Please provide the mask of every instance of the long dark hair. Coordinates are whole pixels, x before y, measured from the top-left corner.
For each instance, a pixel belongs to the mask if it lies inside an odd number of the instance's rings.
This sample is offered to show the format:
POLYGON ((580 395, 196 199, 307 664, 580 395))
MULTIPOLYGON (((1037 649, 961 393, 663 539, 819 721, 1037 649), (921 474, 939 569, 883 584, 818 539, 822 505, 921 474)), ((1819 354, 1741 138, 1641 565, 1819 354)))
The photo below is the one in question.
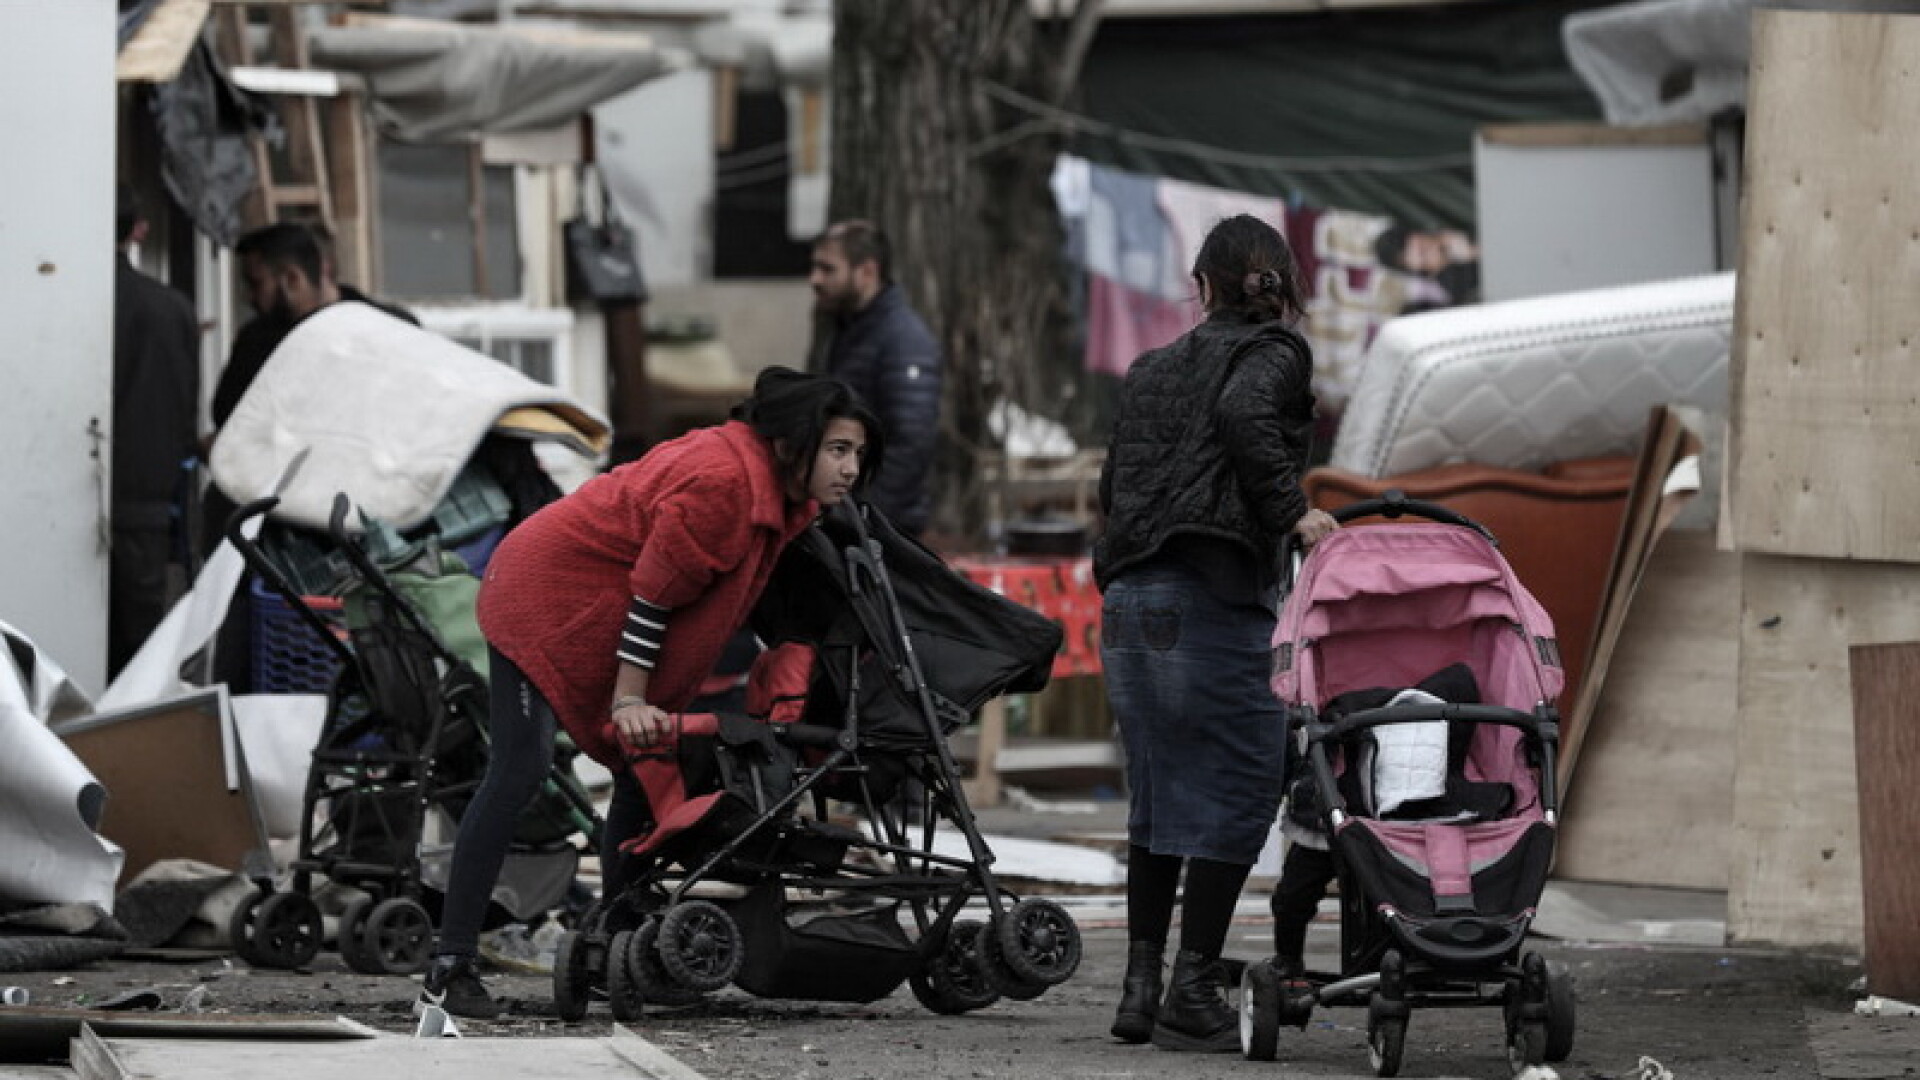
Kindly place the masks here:
POLYGON ((775 458, 784 474, 806 483, 826 430, 832 419, 853 419, 865 428, 866 449, 855 488, 863 492, 883 464, 885 438, 877 417, 846 383, 829 375, 804 373, 776 365, 766 369, 757 377, 752 395, 733 407, 729 417, 747 424, 773 446, 775 458))
POLYGON ((1276 229, 1255 217, 1244 214, 1222 220, 1210 231, 1195 260, 1191 273, 1209 284, 1211 296, 1210 313, 1232 312, 1254 321, 1281 321, 1290 325, 1305 312, 1305 292, 1298 264, 1288 243, 1276 229))

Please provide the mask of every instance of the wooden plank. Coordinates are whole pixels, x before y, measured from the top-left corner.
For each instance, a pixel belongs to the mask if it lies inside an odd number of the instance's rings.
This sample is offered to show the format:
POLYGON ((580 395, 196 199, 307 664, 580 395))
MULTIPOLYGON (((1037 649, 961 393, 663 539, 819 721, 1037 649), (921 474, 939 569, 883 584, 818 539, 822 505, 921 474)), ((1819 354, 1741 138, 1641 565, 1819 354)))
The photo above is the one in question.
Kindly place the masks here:
POLYGON ((1920 185, 1912 182, 1911 133, 1920 128, 1920 19, 1904 16, 1767 10, 1755 12, 1747 126, 1746 184, 1734 350, 1732 482, 1733 535, 1742 551, 1920 563, 1920 500, 1888 497, 1883 483, 1920 470, 1920 311, 1910 300, 1920 291, 1920 185))
POLYGON ((240 869, 247 852, 266 848, 244 778, 238 791, 230 789, 226 739, 216 691, 119 714, 96 717, 56 728, 56 732, 106 788, 109 796, 97 831, 126 850, 121 885, 155 862, 170 858, 190 858, 228 869, 240 869))
POLYGON ((1920 833, 1920 804, 1912 796, 1913 778, 1920 774, 1920 667, 1920 640, 1896 644, 1857 646, 1850 650, 1863 878, 1865 961, 1869 992, 1911 1002, 1920 1001, 1920 850, 1913 842, 1920 833))
POLYGON ((178 76, 192 47, 198 40, 211 11, 209 0, 164 0, 147 18, 119 51, 116 60, 116 81, 121 82, 167 83, 178 76))
POLYGON ((373 292, 379 288, 374 273, 374 245, 375 209, 371 149, 363 94, 345 92, 319 106, 324 109, 329 149, 328 162, 329 185, 333 199, 336 278, 373 292))
POLYGON ((1502 146, 1536 148, 1638 147, 1699 146, 1707 142, 1707 130, 1703 125, 1691 124, 1639 128, 1612 126, 1601 124, 1517 124, 1488 126, 1477 129, 1476 135, 1484 143, 1502 146))
POLYGON ((1578 784, 1567 794, 1554 876, 1573 880, 1725 891, 1728 880, 1727 851, 1733 811, 1734 738, 1739 650, 1740 556, 1717 550, 1708 531, 1673 531, 1660 536, 1617 637, 1583 751, 1578 784))
POLYGON ((995 697, 982 706, 979 716, 979 730, 974 775, 965 782, 965 793, 970 804, 977 809, 998 806, 1003 795, 998 766, 998 758, 1006 740, 1006 702, 1004 697, 995 697))
POLYGON ((1591 637, 1571 638, 1563 631, 1561 641, 1584 640, 1589 645, 1577 668, 1569 664, 1570 683, 1577 672, 1579 677, 1566 712, 1561 751, 1555 773, 1563 796, 1571 792, 1573 779, 1626 617, 1656 540, 1697 492, 1697 483, 1690 489, 1668 491, 1677 466, 1687 458, 1699 459, 1701 440, 1683 426, 1678 416, 1662 406, 1652 410, 1621 520, 1591 637))
POLYGON ((1735 740, 1734 821, 1728 854, 1728 929, 1731 940, 1806 946, 1863 947, 1863 921, 1858 803, 1848 650, 1851 645, 1920 640, 1920 566, 1743 554, 1740 662, 1735 740))

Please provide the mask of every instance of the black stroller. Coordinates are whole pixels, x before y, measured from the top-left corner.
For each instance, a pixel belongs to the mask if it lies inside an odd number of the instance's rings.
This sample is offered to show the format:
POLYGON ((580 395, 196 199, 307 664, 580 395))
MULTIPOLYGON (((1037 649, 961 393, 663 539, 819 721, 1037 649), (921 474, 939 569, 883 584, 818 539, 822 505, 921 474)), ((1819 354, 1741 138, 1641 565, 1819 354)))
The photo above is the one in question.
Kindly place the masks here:
POLYGON ((1371 1065, 1379 1077, 1398 1073, 1412 1011, 1437 1006, 1501 1007, 1512 1068, 1566 1059, 1574 1039, 1574 997, 1566 974, 1523 947, 1552 862, 1558 814, 1553 772, 1559 722, 1553 703, 1564 682, 1551 621, 1516 577, 1484 528, 1451 510, 1389 494, 1335 511, 1337 520, 1412 514, 1428 521, 1342 529, 1317 545, 1294 576, 1275 634, 1274 692, 1291 708, 1294 728, 1305 735, 1312 793, 1339 872, 1342 970, 1286 979, 1267 961, 1246 965, 1242 980, 1242 1046, 1249 1059, 1273 1060, 1281 1024, 1305 1027, 1315 1006, 1365 1005, 1371 1065), (1396 689, 1449 687, 1451 696, 1396 689))
MULTIPOLYGON (((349 643, 303 599, 272 559, 241 528, 248 519, 270 512, 279 500, 270 496, 239 509, 228 524, 228 535, 251 570, 299 616, 340 662, 305 782, 300 830, 289 890, 275 892, 272 859, 249 859, 245 871, 258 888, 233 914, 228 931, 238 955, 254 966, 297 969, 311 962, 323 943, 322 913, 311 895, 315 876, 363 891, 339 917, 336 937, 342 957, 354 972, 403 975, 423 970, 430 957, 439 895, 424 844, 428 819, 438 811, 455 823, 485 771, 488 696, 485 679, 445 644, 432 623, 345 528, 349 499, 336 495, 328 532, 350 571, 344 599, 349 643)), ((532 918, 555 907, 573 885, 579 858, 578 835, 597 843, 599 820, 571 770, 573 747, 563 739, 542 794, 521 820, 496 899, 490 922, 532 918)))
POLYGON ((577 1022, 601 993, 621 1021, 637 1018, 646 1004, 688 1004, 730 983, 761 997, 858 1002, 878 1000, 908 981, 920 1003, 940 1014, 958 1014, 986 1007, 1003 996, 1028 1000, 1071 977, 1082 955, 1078 928, 1064 908, 1045 899, 1014 897, 999 883, 957 774, 946 736, 995 694, 1042 688, 1063 635, 1051 621, 963 579, 872 511, 847 503, 825 517, 786 551, 755 614, 754 629, 768 645, 748 680, 748 716, 684 715, 674 748, 635 757, 630 766, 649 796, 654 821, 626 844, 628 881, 559 944, 553 990, 561 1018, 577 1022), (936 824, 949 822, 965 841, 965 855, 935 852, 936 824), (959 917, 975 898, 985 902, 985 921, 959 917), (834 820, 835 804, 854 808, 855 821, 834 820))

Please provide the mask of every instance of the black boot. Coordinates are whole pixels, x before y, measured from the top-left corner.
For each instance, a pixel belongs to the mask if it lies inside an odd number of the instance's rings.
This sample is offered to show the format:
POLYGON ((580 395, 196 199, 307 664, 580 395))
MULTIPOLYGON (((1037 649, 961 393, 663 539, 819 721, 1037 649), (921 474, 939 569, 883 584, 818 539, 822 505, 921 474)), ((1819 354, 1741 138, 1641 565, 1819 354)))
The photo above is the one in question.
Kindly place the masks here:
POLYGON ((1167 1050, 1205 1052, 1232 1052, 1240 1049, 1238 1016, 1222 996, 1220 964, 1217 958, 1208 958, 1184 948, 1176 953, 1170 981, 1151 1036, 1154 1045, 1167 1050))
POLYGON ((1162 975, 1164 942, 1132 941, 1129 946, 1127 967, 1122 986, 1122 996, 1111 1030, 1112 1035, 1123 1042, 1134 1044, 1146 1042, 1151 1036, 1159 1009, 1159 1000, 1163 987, 1162 975))

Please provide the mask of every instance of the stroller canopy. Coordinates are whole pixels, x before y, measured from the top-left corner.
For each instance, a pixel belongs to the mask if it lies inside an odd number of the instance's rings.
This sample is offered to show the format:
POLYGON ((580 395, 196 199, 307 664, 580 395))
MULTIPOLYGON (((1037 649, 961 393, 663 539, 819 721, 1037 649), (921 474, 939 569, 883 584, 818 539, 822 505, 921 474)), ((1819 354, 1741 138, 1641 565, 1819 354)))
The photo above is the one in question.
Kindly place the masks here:
MULTIPOLYGON (((853 567, 848 552, 860 549, 858 530, 845 503, 796 540, 783 555, 753 616, 754 631, 770 645, 797 640, 827 649, 852 649, 871 658, 861 664, 861 728, 867 737, 893 735, 911 743, 924 735, 917 704, 903 686, 904 644, 896 627, 904 623, 924 677, 938 705, 948 703, 969 714, 1000 693, 1037 691, 1046 685, 1064 634, 1052 620, 961 577, 932 552, 898 532, 882 515, 868 507, 862 521, 878 549, 901 622, 869 571, 853 567)), ((829 661, 823 665, 831 677, 844 677, 846 669, 829 661)), ((832 687, 844 698, 845 684, 832 687)))
POLYGON ((1338 693, 1378 686, 1411 686, 1448 664, 1464 661, 1475 671, 1485 703, 1525 710, 1556 699, 1564 683, 1551 620, 1489 540, 1471 529, 1446 524, 1411 523, 1348 528, 1338 531, 1312 549, 1282 609, 1275 634, 1276 661, 1273 690, 1284 701, 1320 706, 1338 693))

